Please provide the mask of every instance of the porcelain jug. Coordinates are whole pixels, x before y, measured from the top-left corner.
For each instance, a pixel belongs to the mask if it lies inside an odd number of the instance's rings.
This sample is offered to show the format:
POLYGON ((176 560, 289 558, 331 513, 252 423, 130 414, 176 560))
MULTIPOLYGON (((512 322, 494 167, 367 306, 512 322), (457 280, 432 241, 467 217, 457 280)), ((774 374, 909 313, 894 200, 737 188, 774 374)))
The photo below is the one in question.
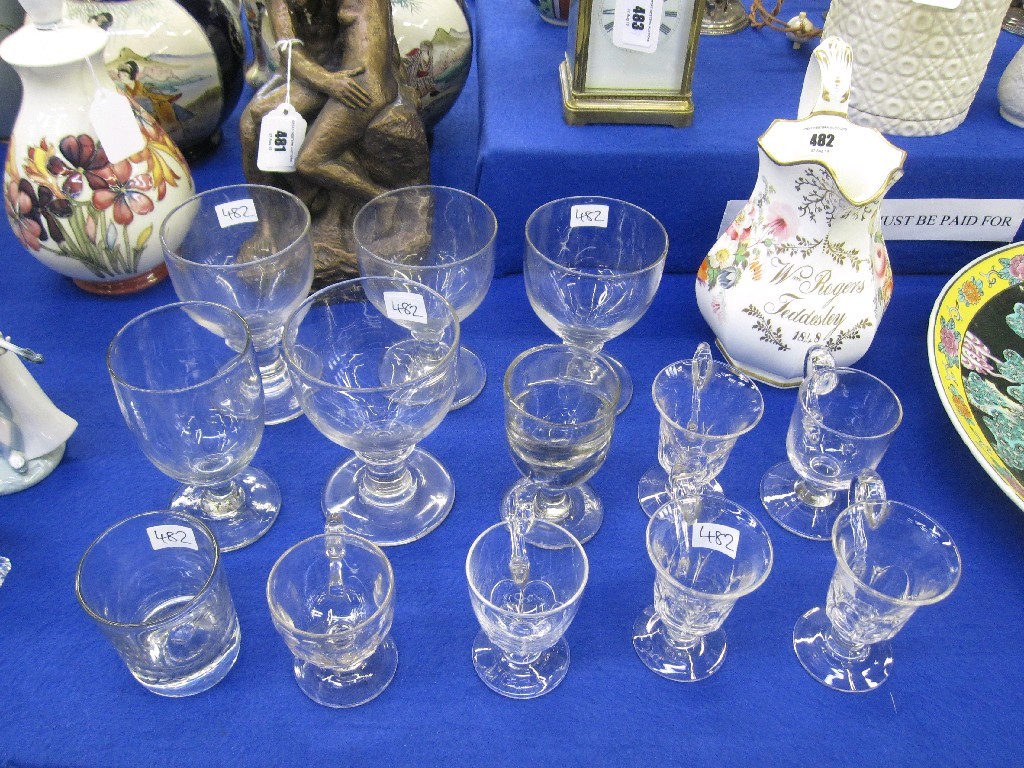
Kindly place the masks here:
MULTIPOLYGON (((141 149, 123 158, 109 156, 94 122, 98 115, 91 110, 101 96, 111 105, 123 98, 105 72, 102 55, 108 39, 103 29, 69 20, 45 24, 29 23, 0 43, 0 56, 14 67, 22 81, 24 93, 8 149, 4 171, 4 192, 7 216, 14 233, 29 253, 49 268, 73 279, 81 289, 98 294, 120 294, 144 289, 167 275, 158 231, 167 214, 194 194, 193 180, 182 153, 150 115, 132 102, 127 113, 112 110, 106 114, 107 134, 138 136, 141 149)), ((59 20, 60 0, 39 2, 59 20)))
POLYGON ((814 52, 806 74, 797 120, 776 120, 759 139, 759 176, 750 199, 708 253, 698 271, 696 287, 697 304, 730 362, 759 380, 778 386, 796 386, 802 381, 804 353, 813 345, 824 344, 832 351, 839 365, 851 365, 867 351, 892 292, 892 276, 878 214, 883 196, 901 176, 905 153, 888 142, 876 129, 855 125, 847 117, 852 65, 852 49, 837 37, 826 38, 814 52))

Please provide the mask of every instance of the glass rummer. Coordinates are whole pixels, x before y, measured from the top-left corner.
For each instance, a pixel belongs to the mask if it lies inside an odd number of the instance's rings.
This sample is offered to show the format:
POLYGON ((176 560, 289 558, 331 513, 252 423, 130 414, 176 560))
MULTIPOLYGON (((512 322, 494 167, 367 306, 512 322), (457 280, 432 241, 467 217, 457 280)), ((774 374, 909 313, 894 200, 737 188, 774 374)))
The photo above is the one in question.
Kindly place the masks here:
POLYGON ((851 488, 850 504, 835 521, 831 540, 837 564, 830 583, 825 608, 817 607, 802 615, 793 629, 793 648, 800 663, 813 678, 832 689, 845 692, 867 692, 880 686, 890 677, 893 660, 891 640, 920 606, 934 604, 952 594, 961 574, 961 556, 952 538, 934 519, 910 505, 887 500, 883 484, 874 471, 866 469, 851 488))
POLYGON ((837 367, 831 354, 825 347, 815 346, 808 351, 805 363, 805 378, 798 390, 797 400, 788 429, 786 447, 788 461, 775 465, 763 475, 760 486, 761 501, 770 516, 786 530, 811 540, 828 541, 831 537, 833 523, 846 504, 845 498, 851 482, 862 470, 877 468, 902 419, 902 406, 897 396, 889 386, 871 374, 853 368, 837 367))
POLYGON ((182 483, 171 501, 171 508, 193 514, 211 528, 223 552, 238 549, 258 539, 272 526, 281 507, 281 495, 277 485, 264 471, 248 466, 260 444, 264 428, 264 398, 247 325, 239 314, 225 306, 207 302, 182 302, 159 307, 134 318, 118 332, 108 347, 107 367, 122 414, 145 455, 161 472, 182 483))
POLYGON ((764 408, 763 397, 754 381, 734 367, 712 359, 709 344, 700 343, 693 359, 671 363, 658 373, 652 386, 652 397, 660 416, 658 454, 659 464, 645 472, 638 484, 638 498, 644 511, 649 517, 670 500, 670 474, 683 495, 691 495, 704 488, 722 492, 716 478, 724 467, 737 440, 756 426, 762 417, 764 408))
POLYGON ((676 682, 691 682, 705 679, 719 670, 725 658, 727 648, 726 635, 721 627, 737 600, 759 588, 768 576, 773 562, 773 549, 767 530, 750 512, 717 493, 706 493, 701 497, 670 501, 652 516, 647 527, 647 552, 655 568, 654 603, 639 615, 633 626, 633 646, 642 662, 656 674, 676 682))
POLYGON ((619 387, 619 378, 603 356, 592 358, 565 344, 551 344, 535 347, 524 352, 511 363, 505 375, 504 386, 506 436, 513 459, 523 477, 506 494, 532 504, 532 513, 536 518, 563 526, 584 544, 596 534, 603 520, 603 506, 599 497, 585 482, 602 467, 609 450, 614 427, 619 387))
POLYGON ((267 598, 273 623, 294 656, 293 673, 300 689, 315 702, 330 707, 354 707, 372 700, 388 686, 396 671, 398 659, 396 646, 390 634, 394 611, 395 579, 390 562, 380 548, 364 538, 328 526, 327 533, 311 537, 294 545, 279 558, 271 570, 267 584, 267 598))
POLYGON ((170 697, 190 696, 211 688, 225 677, 237 660, 240 644, 240 627, 220 558, 221 550, 211 530, 198 519, 179 511, 161 510, 134 515, 111 526, 92 542, 79 563, 74 584, 80 605, 101 629, 138 682, 153 693, 170 697))
POLYGON ((482 628, 473 643, 473 663, 479 677, 492 690, 508 698, 529 699, 548 693, 561 683, 569 667, 569 647, 563 636, 576 614, 588 577, 588 559, 580 542, 562 527, 537 519, 524 534, 523 551, 528 565, 525 574, 514 569, 511 532, 507 523, 500 523, 487 529, 474 541, 467 556, 466 571, 472 607, 482 628))
POLYGON ((451 476, 435 457, 415 445, 434 430, 447 414, 454 395, 459 336, 458 318, 442 295, 416 282, 399 278, 369 277, 343 281, 314 293, 296 309, 284 328, 284 355, 303 409, 316 428, 330 440, 355 452, 355 456, 342 462, 327 482, 322 501, 325 516, 340 516, 346 530, 384 546, 403 544, 421 538, 439 525, 452 508, 455 490, 451 476))
MULTIPOLYGON (((425 185, 400 188, 383 194, 368 202, 356 215, 353 224, 360 273, 364 276, 398 277, 421 283, 437 291, 451 304, 461 323, 478 307, 485 297, 493 277, 497 223, 494 213, 484 202, 469 193, 446 187, 425 185)), ((457 387, 452 409, 468 404, 481 392, 486 380, 486 369, 479 355, 460 345, 456 381, 457 387)))
POLYGON ((277 424, 296 417, 302 412, 290 384, 280 345, 283 323, 308 294, 313 280, 314 257, 310 231, 310 214, 304 203, 292 194, 276 188, 256 185, 235 185, 214 189, 193 197, 171 212, 161 226, 160 235, 172 284, 180 300, 205 300, 223 304, 238 311, 249 325, 266 399, 265 424, 277 424))
MULTIPOLYGON (((541 320, 567 344, 577 346, 591 356, 600 355, 606 342, 622 334, 640 320, 651 304, 660 283, 668 250, 668 236, 663 226, 653 215, 631 203, 604 197, 569 197, 546 203, 531 214, 525 226, 524 277, 530 303, 541 320)), ((618 412, 624 410, 632 397, 633 387, 629 373, 621 363, 605 354, 622 382, 618 412)))

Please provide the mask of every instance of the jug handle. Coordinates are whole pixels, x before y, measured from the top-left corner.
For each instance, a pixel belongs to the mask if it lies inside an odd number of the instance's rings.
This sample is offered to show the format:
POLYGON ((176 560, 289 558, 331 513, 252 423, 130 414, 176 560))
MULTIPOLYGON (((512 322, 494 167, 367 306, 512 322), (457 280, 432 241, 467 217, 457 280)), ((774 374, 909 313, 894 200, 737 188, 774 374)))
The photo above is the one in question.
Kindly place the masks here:
POLYGON ((798 109, 798 120, 816 114, 831 114, 847 117, 852 77, 852 50, 850 45, 837 36, 829 36, 820 43, 813 53, 806 71, 798 109))

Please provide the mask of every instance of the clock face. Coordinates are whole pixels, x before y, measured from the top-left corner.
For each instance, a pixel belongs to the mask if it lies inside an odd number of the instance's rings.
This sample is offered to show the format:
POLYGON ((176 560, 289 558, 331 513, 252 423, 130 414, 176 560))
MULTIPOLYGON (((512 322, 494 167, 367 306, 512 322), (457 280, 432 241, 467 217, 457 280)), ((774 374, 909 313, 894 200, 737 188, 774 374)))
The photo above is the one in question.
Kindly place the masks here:
POLYGON ((585 82, 586 89, 667 92, 679 93, 683 80, 695 3, 705 0, 591 0, 590 27, 585 82))

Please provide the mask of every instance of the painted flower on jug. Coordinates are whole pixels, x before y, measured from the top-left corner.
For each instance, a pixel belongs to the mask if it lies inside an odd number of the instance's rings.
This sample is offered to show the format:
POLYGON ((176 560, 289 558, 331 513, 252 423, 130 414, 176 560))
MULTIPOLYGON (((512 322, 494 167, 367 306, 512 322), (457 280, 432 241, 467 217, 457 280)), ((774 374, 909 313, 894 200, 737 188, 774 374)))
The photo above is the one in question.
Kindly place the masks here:
POLYGON ((94 190, 103 187, 105 173, 110 166, 105 151, 88 135, 81 134, 76 137, 68 136, 61 140, 59 146, 63 159, 54 155, 48 159, 46 167, 50 174, 61 181, 61 189, 66 196, 74 198, 80 195, 86 183, 94 190))
POLYGON ((129 161, 121 161, 110 166, 110 172, 104 180, 104 187, 94 187, 93 206, 100 212, 112 207, 115 222, 123 226, 130 224, 136 214, 144 215, 153 211, 155 203, 144 193, 152 188, 152 179, 149 174, 131 175, 132 169, 129 161))
POLYGON ((9 181, 5 191, 5 199, 7 215, 15 235, 22 244, 29 249, 38 251, 41 247, 41 241, 47 238, 38 210, 38 201, 31 184, 25 179, 9 181))
POLYGON ((793 207, 781 201, 775 201, 768 206, 765 217, 765 228, 775 241, 785 241, 794 237, 798 232, 799 215, 793 207))

